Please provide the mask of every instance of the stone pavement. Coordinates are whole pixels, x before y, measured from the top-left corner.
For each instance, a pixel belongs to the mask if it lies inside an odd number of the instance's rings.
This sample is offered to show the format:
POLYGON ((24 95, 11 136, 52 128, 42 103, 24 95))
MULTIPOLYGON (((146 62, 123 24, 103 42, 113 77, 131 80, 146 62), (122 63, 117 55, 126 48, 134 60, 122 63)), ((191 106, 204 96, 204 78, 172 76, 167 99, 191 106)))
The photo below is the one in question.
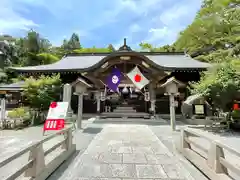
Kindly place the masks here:
POLYGON ((78 180, 82 179, 86 180, 91 179, 113 179, 117 180, 143 179, 176 180, 195 180, 180 162, 157 137, 147 125, 119 125, 108 125, 104 126, 102 131, 98 134, 95 137, 83 154, 75 158, 67 170, 59 177, 56 179, 63 180, 78 180))

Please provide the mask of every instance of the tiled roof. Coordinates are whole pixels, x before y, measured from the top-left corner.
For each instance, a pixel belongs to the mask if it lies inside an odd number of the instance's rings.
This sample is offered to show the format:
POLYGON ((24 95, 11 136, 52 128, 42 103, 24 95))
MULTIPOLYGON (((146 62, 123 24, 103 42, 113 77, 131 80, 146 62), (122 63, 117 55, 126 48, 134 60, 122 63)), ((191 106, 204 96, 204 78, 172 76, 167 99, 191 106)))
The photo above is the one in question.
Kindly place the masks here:
MULTIPOLYGON (((24 67, 13 67, 9 68, 11 69, 22 72, 32 72, 36 71, 41 72, 50 71, 54 72, 61 71, 86 71, 90 70, 98 64, 104 63, 104 58, 105 60, 108 56, 112 56, 114 54, 104 53, 100 53, 96 54, 87 54, 73 55, 69 55, 64 57, 59 61, 55 63, 47 65, 32 66, 24 67)), ((139 54, 144 56, 148 58, 150 63, 157 67, 161 69, 167 70, 180 69, 205 69, 207 68, 211 65, 207 63, 200 62, 190 57, 180 53, 161 53, 139 52, 141 53, 136 52, 139 56, 139 54)))
POLYGON ((10 84, 6 84, 0 85, 0 90, 20 90, 24 87, 25 83, 24 81, 20 81, 15 83, 10 84))

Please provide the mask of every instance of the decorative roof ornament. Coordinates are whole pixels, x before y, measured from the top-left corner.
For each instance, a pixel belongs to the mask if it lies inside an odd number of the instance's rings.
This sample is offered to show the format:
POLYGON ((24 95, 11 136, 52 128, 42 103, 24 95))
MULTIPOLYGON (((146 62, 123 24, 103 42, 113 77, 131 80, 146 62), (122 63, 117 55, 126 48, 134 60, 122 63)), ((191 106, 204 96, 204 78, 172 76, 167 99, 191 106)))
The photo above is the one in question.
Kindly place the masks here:
POLYGON ((124 38, 124 42, 123 46, 122 46, 117 50, 120 51, 132 51, 132 49, 128 46, 126 42, 126 38, 124 38))

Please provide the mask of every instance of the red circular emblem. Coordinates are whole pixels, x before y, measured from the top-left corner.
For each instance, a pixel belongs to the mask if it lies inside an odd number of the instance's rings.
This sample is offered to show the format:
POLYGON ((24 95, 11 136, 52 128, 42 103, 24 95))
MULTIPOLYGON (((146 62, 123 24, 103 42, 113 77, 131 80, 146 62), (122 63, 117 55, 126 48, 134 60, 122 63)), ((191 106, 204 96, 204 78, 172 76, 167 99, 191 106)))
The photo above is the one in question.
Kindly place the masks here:
POLYGON ((50 105, 51 108, 56 108, 57 106, 57 102, 52 102, 50 105))
POLYGON ((136 74, 134 78, 134 79, 136 82, 140 82, 141 80, 141 76, 138 74, 136 74))

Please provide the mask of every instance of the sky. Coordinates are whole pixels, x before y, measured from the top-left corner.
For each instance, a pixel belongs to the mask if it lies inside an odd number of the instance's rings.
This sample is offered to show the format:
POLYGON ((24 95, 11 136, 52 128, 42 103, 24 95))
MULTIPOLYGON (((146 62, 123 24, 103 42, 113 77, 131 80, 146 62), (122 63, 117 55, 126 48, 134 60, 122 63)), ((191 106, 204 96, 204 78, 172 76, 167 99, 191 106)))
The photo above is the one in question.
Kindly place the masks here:
POLYGON ((198 10, 200 9, 202 0, 94 0, 7 0, 0 0, 0 34, 7 34, 18 37, 26 35, 26 32, 30 29, 36 30, 41 36, 50 40, 53 45, 61 45, 64 38, 69 39, 73 32, 78 33, 80 37, 80 41, 83 47, 105 47, 110 43, 117 48, 123 44, 123 39, 127 37, 127 44, 135 49, 140 42, 146 42, 156 46, 160 46, 173 43, 177 39, 179 32, 185 29, 193 20, 198 10))

